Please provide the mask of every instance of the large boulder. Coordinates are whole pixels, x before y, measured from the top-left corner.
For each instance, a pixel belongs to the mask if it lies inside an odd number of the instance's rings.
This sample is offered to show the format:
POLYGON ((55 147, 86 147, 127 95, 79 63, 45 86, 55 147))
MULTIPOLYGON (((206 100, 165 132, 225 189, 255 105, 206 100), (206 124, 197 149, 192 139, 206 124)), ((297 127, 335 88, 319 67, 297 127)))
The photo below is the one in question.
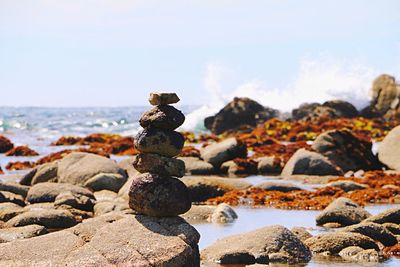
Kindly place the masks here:
POLYGON ((334 109, 338 117, 351 118, 357 117, 359 114, 358 110, 355 107, 355 106, 350 103, 346 101, 340 100, 330 100, 322 104, 322 106, 327 107, 334 109))
POLYGON ((244 125, 248 126, 253 127, 266 121, 274 117, 278 117, 278 111, 268 108, 267 108, 252 100, 248 98, 240 98, 236 97, 215 115, 205 119, 205 127, 215 134, 220 134, 226 131, 236 129, 244 125))
POLYGON ((127 215, 120 213, 111 213, 94 219, 89 219, 72 228, 29 239, 14 241, 0 245, 0 265, 25 266, 81 266, 85 265, 98 266, 186 266, 195 267, 200 266, 197 244, 199 240, 199 234, 194 228, 178 217, 158 219, 139 215, 127 215))
POLYGON ((335 200, 329 205, 316 217, 316 221, 317 225, 323 225, 329 223, 337 223, 343 226, 347 226, 359 223, 372 215, 370 213, 348 198, 340 197, 335 200))
POLYGON ((219 167, 223 163, 227 161, 232 160, 236 158, 245 158, 247 155, 247 148, 245 144, 233 137, 218 143, 211 144, 200 150, 201 156, 205 161, 210 163, 215 167, 219 167))
POLYGON ((327 131, 319 135, 311 147, 317 152, 328 158, 333 163, 342 169, 343 172, 362 170, 377 170, 382 168, 382 166, 375 155, 372 152, 372 142, 357 138, 350 130, 343 128, 345 129, 333 130, 327 131))
POLYGON ((101 190, 106 189, 117 191, 115 187, 116 182, 120 188, 125 183, 127 176, 125 170, 119 167, 116 162, 107 158, 89 153, 74 152, 68 155, 58 162, 58 181, 61 183, 67 183, 84 186, 89 180, 89 186, 94 184, 97 186, 91 189, 101 190), (118 178, 112 175, 105 177, 98 174, 119 174, 118 178))
POLYGON ((201 252, 201 259, 206 262, 224 264, 252 264, 257 263, 264 264, 275 261, 287 263, 308 262, 311 258, 311 254, 308 248, 291 232, 283 226, 276 225, 269 226, 246 233, 227 237, 218 240, 201 252))
POLYGON ((292 110, 292 118, 295 120, 307 121, 311 121, 323 117, 327 117, 332 119, 341 117, 348 118, 352 118, 358 116, 358 112, 356 108, 350 103, 345 101, 339 100, 332 100, 324 103, 322 105, 318 103, 306 103, 301 105, 296 109, 292 110))
POLYGON ((283 168, 281 176, 288 176, 300 174, 313 175, 343 175, 343 171, 334 164, 326 157, 316 152, 310 151, 303 148, 296 151, 283 168))
POLYGON ((379 76, 373 81, 372 90, 372 100, 370 105, 373 111, 377 112, 379 114, 389 118, 396 116, 399 112, 400 92, 400 85, 396 83, 395 77, 388 75, 384 74, 379 76))
POLYGON ((398 127, 393 128, 383 140, 379 145, 378 153, 378 157, 381 162, 390 168, 395 170, 400 171, 400 126, 396 126, 398 127))

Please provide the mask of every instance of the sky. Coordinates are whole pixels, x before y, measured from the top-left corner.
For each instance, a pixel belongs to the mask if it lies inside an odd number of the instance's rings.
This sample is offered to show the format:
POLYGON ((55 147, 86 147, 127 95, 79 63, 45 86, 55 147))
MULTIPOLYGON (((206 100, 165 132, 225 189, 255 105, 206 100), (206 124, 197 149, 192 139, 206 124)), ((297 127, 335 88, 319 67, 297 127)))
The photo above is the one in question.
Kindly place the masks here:
POLYGON ((341 98, 354 102, 359 108, 366 103, 371 82, 378 74, 385 73, 400 77, 400 0, 324 0, 273 0, 183 0, 179 1, 123 0, 0 0, 0 106, 124 106, 145 105, 150 91, 173 91, 179 93, 181 104, 219 106, 235 96, 249 96, 266 105, 290 109, 303 102, 323 101, 332 98, 341 98))

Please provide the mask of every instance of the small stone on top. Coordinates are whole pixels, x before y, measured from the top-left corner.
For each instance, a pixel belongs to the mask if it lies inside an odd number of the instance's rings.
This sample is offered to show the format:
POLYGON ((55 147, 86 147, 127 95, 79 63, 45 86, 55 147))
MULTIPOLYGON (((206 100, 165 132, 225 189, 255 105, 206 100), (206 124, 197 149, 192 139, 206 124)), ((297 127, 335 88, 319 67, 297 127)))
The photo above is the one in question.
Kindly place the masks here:
POLYGON ((179 102, 180 100, 176 93, 160 93, 156 92, 154 93, 150 93, 149 101, 151 105, 156 105, 154 106, 160 105, 164 105, 173 104, 179 102))

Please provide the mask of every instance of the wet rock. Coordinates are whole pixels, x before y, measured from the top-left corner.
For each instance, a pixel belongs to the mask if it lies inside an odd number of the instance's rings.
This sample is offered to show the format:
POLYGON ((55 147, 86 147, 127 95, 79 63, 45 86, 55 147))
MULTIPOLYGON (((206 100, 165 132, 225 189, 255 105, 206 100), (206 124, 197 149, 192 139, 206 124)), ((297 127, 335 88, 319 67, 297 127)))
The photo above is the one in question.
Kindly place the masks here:
POLYGON ((215 197, 224 195, 227 192, 234 190, 240 190, 245 189, 251 187, 251 184, 246 182, 233 179, 217 177, 185 177, 181 179, 188 188, 191 198, 193 202, 202 202, 215 197))
POLYGON ((300 174, 313 175, 342 175, 343 173, 340 169, 327 158, 320 154, 315 152, 309 151, 305 149, 298 149, 294 154, 289 160, 284 167, 282 171, 282 176, 288 176, 300 174))
POLYGON ((223 224, 232 222, 238 218, 238 216, 234 210, 228 205, 224 203, 220 204, 219 204, 215 210, 213 212, 211 216, 211 222, 216 223, 223 224))
MULTIPOLYGON (((75 152, 68 155, 61 160, 58 164, 58 181, 61 183, 68 183, 78 185, 84 185, 90 181, 91 184, 97 182, 96 180, 92 180, 96 175, 101 174, 118 174, 125 178, 126 178, 126 174, 124 170, 118 166, 116 162, 107 158, 100 156, 88 153, 75 152)), ((97 190, 110 189, 106 186, 109 186, 108 179, 103 180, 102 181, 103 177, 99 176, 96 178, 101 178, 97 185, 104 185, 104 188, 95 187, 97 190)), ((124 179, 111 179, 116 182, 119 182, 124 179)), ((124 184, 121 182, 121 186, 124 184)))
POLYGON ((266 191, 270 191, 289 192, 298 190, 302 190, 303 189, 291 183, 268 182, 267 180, 267 182, 263 182, 254 186, 255 188, 259 188, 266 191))
POLYGON ((31 149, 27 146, 17 146, 8 151, 5 155, 6 156, 38 156, 39 154, 35 151, 31 149))
POLYGON ((174 216, 184 213, 190 209, 191 205, 191 201, 189 191, 183 182, 175 178, 161 176, 156 174, 144 173, 134 178, 129 193, 129 205, 131 208, 139 213, 157 217, 174 216))
POLYGON ((400 141, 399 143, 400 137, 400 126, 396 126, 398 127, 393 128, 383 140, 379 145, 378 155, 379 159, 382 163, 386 165, 390 168, 395 170, 400 171, 400 141))
POLYGON ((381 224, 386 223, 393 223, 400 224, 400 208, 392 208, 375 215, 371 216, 364 221, 367 222, 372 222, 381 224))
POLYGON ((245 158, 247 155, 247 149, 245 145, 240 141, 235 138, 229 138, 221 142, 209 145, 201 150, 201 157, 207 162, 211 163, 213 166, 218 167, 223 163, 227 161, 232 160, 236 158, 245 158))
POLYGON ((120 266, 200 266, 197 244, 199 237, 199 233, 182 219, 178 217, 158 219, 139 215, 128 215, 117 213, 113 213, 88 220, 72 228, 29 239, 0 244, 0 265, 27 266, 40 266, 44 265, 57 266, 80 266, 84 265, 103 266, 115 265, 120 266), (43 257, 43 252, 46 252, 46 257, 43 257))
POLYGON ((192 224, 196 224, 209 222, 211 221, 211 217, 216 208, 215 206, 201 205, 192 205, 192 206, 189 211, 181 215, 180 216, 185 219, 188 223, 192 224))
POLYGON ((252 100, 248 98, 240 98, 236 97, 222 109, 214 116, 208 117, 204 120, 205 127, 215 134, 220 134, 226 131, 238 129, 242 126, 248 126, 253 127, 266 121, 271 118, 278 116, 278 111, 268 108, 267 108, 252 100))
POLYGON ((12 241, 29 238, 38 236, 43 235, 48 233, 47 229, 44 226, 32 224, 33 225, 29 225, 20 227, 14 227, 10 228, 0 229, 0 243, 12 242, 12 241))
POLYGON ((342 225, 342 226, 346 226, 355 224, 359 223, 367 218, 371 216, 371 214, 348 198, 341 197, 333 201, 329 206, 328 206, 316 217, 316 221, 317 225, 323 225, 327 223, 338 223, 342 225))
POLYGON ((389 231, 383 226, 379 224, 370 222, 365 222, 358 224, 349 226, 344 228, 342 231, 349 232, 358 233, 369 237, 381 243, 385 246, 392 246, 398 243, 396 237, 389 231))
POLYGON ((376 170, 381 169, 382 166, 379 162, 377 158, 372 152, 372 143, 368 141, 362 140, 353 135, 351 131, 347 129, 342 129, 336 130, 327 131, 319 135, 311 147, 317 152, 328 158, 333 163, 341 168, 344 173, 351 170, 354 171, 361 169, 366 170, 376 170))
POLYGON ((0 135, 0 153, 4 153, 10 150, 14 147, 13 143, 6 137, 2 135, 0 135))
POLYGON ((146 153, 142 153, 137 155, 133 165, 139 172, 143 173, 147 172, 170 176, 181 177, 185 174, 185 164, 182 160, 174 158, 165 157, 157 154, 146 153))
POLYGON ((154 128, 147 128, 140 131, 136 137, 135 141, 135 145, 137 149, 141 152, 146 153, 153 153, 168 157, 173 157, 179 155, 183 147, 184 143, 184 139, 183 135, 177 132, 168 130, 161 130, 154 128))
POLYGON ((78 196, 85 196, 91 199, 94 199, 93 193, 86 189, 79 186, 69 184, 61 183, 40 183, 31 187, 27 195, 26 201, 30 203, 54 202, 59 195, 63 193, 69 192, 73 195, 78 196))
POLYGON ((366 236, 357 233, 345 232, 329 232, 327 233, 321 234, 310 238, 305 241, 305 245, 314 253, 327 253, 331 255, 335 255, 347 247, 354 246, 358 246, 364 249, 373 249, 379 252, 379 248, 375 242, 370 238, 366 236))
POLYGON ((84 186, 94 191, 106 190, 110 190, 116 192, 118 192, 121 187, 123 186, 127 179, 126 176, 116 173, 99 173, 85 182, 84 186))
POLYGON ((218 240, 201 252, 201 257, 204 262, 212 262, 222 264, 241 264, 268 263, 270 257, 274 259, 280 258, 283 262, 293 263, 300 262, 308 262, 311 258, 311 254, 309 250, 294 234, 284 227, 276 225, 274 226, 269 226, 246 233, 227 237, 218 240), (284 255, 287 257, 275 257, 276 252, 284 255))
POLYGON ((348 192, 356 190, 360 190, 368 188, 368 186, 364 184, 356 183, 358 182, 348 181, 339 181, 341 180, 333 182, 327 184, 326 186, 336 187, 341 189, 346 192, 348 192))
POLYGON ((0 203, 0 220, 5 222, 14 217, 24 212, 24 208, 14 203, 8 202, 4 202, 6 203, 0 203))
POLYGON ((166 105, 178 103, 180 100, 176 93, 150 93, 149 102, 150 104, 155 106, 162 105, 166 105))
POLYGON ((60 206, 65 205, 70 206, 76 209, 87 211, 93 211, 93 207, 96 201, 95 201, 93 197, 89 197, 78 193, 70 192, 72 191, 66 191, 68 192, 63 192, 58 195, 57 196, 54 201, 54 205, 56 206, 60 206))
POLYGON ((369 262, 379 262, 379 255, 377 251, 373 249, 364 250, 363 248, 356 246, 352 246, 346 248, 339 252, 339 255, 344 259, 348 261, 364 263, 369 262))
POLYGON ((140 125, 144 128, 153 127, 162 129, 173 130, 177 128, 183 124, 185 120, 185 117, 182 112, 172 106, 168 105, 159 105, 143 113, 139 121, 140 125))
POLYGON ((291 232, 295 235, 303 242, 309 238, 313 237, 312 236, 306 229, 307 228, 301 227, 293 227, 291 230, 291 232))
POLYGON ((281 163, 280 160, 273 156, 263 156, 265 157, 261 157, 254 159, 257 163, 257 167, 258 173, 263 174, 276 174, 281 173, 282 169, 281 163))
POLYGON ((178 159, 182 160, 184 162, 185 166, 185 172, 189 174, 196 175, 206 175, 215 174, 215 169, 213 165, 209 163, 204 161, 197 157, 179 157, 178 159))
POLYGON ((24 198, 25 198, 29 189, 29 187, 27 186, 20 185, 16 183, 10 182, 0 182, 0 191, 7 191, 16 194, 20 195, 24 198))
POLYGON ((20 206, 24 206, 25 204, 24 198, 20 195, 12 193, 13 192, 4 191, 0 191, 0 203, 7 202, 11 202, 16 204, 20 206))
POLYGON ((28 211, 18 215, 7 221, 5 225, 7 227, 17 227, 35 224, 44 226, 49 229, 57 229, 68 228, 73 226, 77 224, 77 222, 73 215, 69 212, 64 210, 46 209, 41 209, 43 210, 28 211))

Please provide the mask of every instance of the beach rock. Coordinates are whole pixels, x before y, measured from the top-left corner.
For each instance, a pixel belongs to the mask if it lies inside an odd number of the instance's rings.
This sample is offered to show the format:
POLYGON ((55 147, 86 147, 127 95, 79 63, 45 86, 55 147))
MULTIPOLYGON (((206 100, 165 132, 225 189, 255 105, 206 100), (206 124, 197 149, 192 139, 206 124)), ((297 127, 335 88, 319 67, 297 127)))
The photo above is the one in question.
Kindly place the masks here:
POLYGON ((162 129, 173 130, 177 128, 183 124, 185 120, 184 114, 180 111, 172 106, 168 105, 159 105, 143 113, 139 121, 140 125, 144 128, 153 127, 162 129))
POLYGON ((341 129, 337 130, 333 130, 327 131, 319 135, 311 147, 317 152, 328 158, 333 163, 341 168, 344 173, 351 170, 356 171, 361 169, 366 170, 377 170, 382 168, 382 166, 375 155, 372 152, 372 143, 369 141, 362 140, 353 135, 349 129, 341 129))
POLYGON ((14 147, 13 143, 6 137, 2 135, 0 135, 0 153, 4 153, 10 150, 14 147))
POLYGON ((192 175, 208 175, 216 173, 215 169, 213 165, 209 163, 204 161, 197 157, 179 157, 178 159, 182 160, 184 162, 185 166, 185 172, 192 175))
POLYGON ((156 174, 144 173, 134 178, 129 193, 129 206, 134 210, 140 213, 151 216, 160 217, 175 216, 184 213, 190 209, 191 205, 191 201, 189 192, 184 183, 177 179, 156 174))
POLYGON ((399 208, 395 207, 397 208, 392 208, 382 212, 376 215, 371 216, 364 221, 366 222, 372 222, 380 224, 387 223, 393 223, 400 224, 400 208, 399 208))
POLYGON ((121 188, 118 192, 118 197, 120 197, 126 200, 129 200, 129 194, 130 188, 132 184, 132 183, 136 176, 140 175, 140 173, 138 173, 134 176, 130 176, 127 181, 121 188))
POLYGON ((382 225, 376 223, 368 222, 364 222, 354 225, 348 226, 342 229, 342 231, 346 232, 350 232, 357 233, 367 236, 373 239, 374 240, 378 241, 387 247, 396 245, 398 243, 395 235, 394 235, 382 225))
POLYGON ((309 151, 303 148, 296 151, 286 164, 283 169, 281 175, 284 176, 288 176, 300 174, 313 175, 342 175, 343 173, 340 169, 327 158, 320 154, 316 152, 309 151))
POLYGON ((391 117, 392 113, 396 113, 396 109, 397 109, 399 105, 400 93, 400 86, 396 82, 394 77, 386 74, 382 74, 376 78, 373 82, 372 89, 372 100, 370 105, 374 111, 381 115, 386 115, 386 117, 391 117))
POLYGON ((253 160, 249 159, 236 158, 236 159, 225 162, 221 165, 220 169, 221 173, 226 174, 231 177, 243 176, 247 176, 253 174, 257 174, 257 164, 258 163, 253 160))
POLYGON ((31 149, 27 146, 17 146, 8 151, 5 155, 6 156, 38 156, 39 154, 35 151, 31 149))
POLYGON ((44 226, 32 224, 33 225, 29 225, 20 227, 14 227, 10 228, 0 229, 0 243, 12 242, 12 241, 29 238, 38 236, 43 235, 48 233, 47 229, 44 226))
POLYGON ((70 191, 66 191, 68 192, 63 192, 58 195, 57 196, 54 201, 54 205, 56 206, 60 206, 65 205, 70 206, 76 209, 87 211, 93 211, 93 207, 95 203, 95 199, 90 196, 90 197, 77 193, 72 192, 70 191))
POLYGON ((20 195, 12 193, 13 192, 4 191, 0 191, 0 203, 9 202, 15 203, 16 204, 20 206, 24 206, 25 204, 24 198, 20 195))
POLYGON ((100 190, 102 191, 98 191, 94 192, 94 196, 96 200, 97 204, 98 202, 109 201, 114 201, 118 196, 119 195, 115 192, 108 190, 100 190))
POLYGON ((227 205, 229 204, 222 203, 217 206, 217 207, 213 212, 211 216, 211 222, 216 223, 223 224, 227 223, 231 223, 238 218, 238 216, 231 206, 227 205))
POLYGON ((335 255, 341 252, 344 248, 352 246, 358 246, 364 249, 373 249, 379 251, 378 245, 370 238, 366 236, 357 233, 345 232, 330 232, 314 236, 306 240, 304 244, 314 253, 327 253, 331 255, 335 255))
POLYGON ((108 213, 116 211, 116 212, 121 211, 128 211, 126 210, 132 211, 129 206, 128 203, 129 202, 122 201, 124 202, 115 200, 113 201, 105 201, 96 203, 94 207, 94 215, 96 216, 100 216, 105 214, 108 213))
POLYGON ((109 190, 116 192, 118 192, 120 188, 124 185, 127 180, 127 177, 123 175, 116 173, 99 173, 85 182, 84 186, 94 191, 109 190))
POLYGON ((23 176, 19 183, 22 185, 31 185, 43 182, 55 182, 57 181, 58 161, 52 161, 54 162, 45 163, 37 166, 23 176))
POLYGON ((212 198, 224 195, 227 192, 234 190, 242 190, 251 187, 251 184, 240 180, 227 178, 216 177, 185 177, 180 180, 187 186, 190 193, 191 198, 193 202, 202 202, 212 198))
POLYGON ((285 263, 308 262, 311 258, 311 254, 308 248, 291 232, 283 226, 275 225, 258 229, 247 233, 226 237, 218 240, 211 245, 205 248, 201 253, 201 259, 205 262, 224 264, 240 264, 269 263, 269 258, 274 258, 275 253, 281 253, 287 257, 278 257, 285 263))
POLYGON ((389 231, 393 234, 396 235, 400 235, 400 226, 399 224, 391 223, 383 223, 382 225, 389 231))
POLYGON ((400 171, 400 126, 397 126, 391 130, 379 145, 378 154, 379 160, 384 164, 390 168, 395 170, 400 171))
POLYGON ((229 138, 221 142, 212 144, 211 144, 201 150, 201 157, 207 162, 208 162, 214 166, 218 167, 223 163, 227 161, 232 160, 236 158, 245 158, 247 155, 247 149, 245 144, 235 138, 229 138))
MULTIPOLYGON (((305 118, 311 114, 315 113, 315 109, 321 106, 319 103, 303 103, 297 108, 292 110, 291 115, 292 115, 292 119, 297 120, 301 120, 305 118)), ((333 111, 332 112, 333 114, 333 111)), ((314 116, 315 118, 315 115, 314 116)))
POLYGON ((252 187, 263 189, 261 190, 270 191, 289 192, 298 190, 302 190, 303 189, 291 183, 287 183, 281 182, 283 183, 276 182, 272 182, 266 181, 268 182, 263 182, 252 187))
POLYGON ((128 177, 132 177, 138 175, 139 173, 133 166, 133 162, 135 161, 136 157, 137 156, 135 156, 125 159, 118 162, 118 166, 126 171, 128 177))
POLYGON ((293 227, 293 228, 289 230, 295 235, 303 242, 309 238, 313 237, 312 236, 306 229, 307 228, 301 227, 293 227))
POLYGON ((60 194, 68 192, 75 196, 84 196, 94 200, 94 194, 87 189, 74 185, 62 183, 45 183, 40 183, 35 185, 31 187, 27 194, 26 201, 30 203, 54 202, 60 194))
POLYGON ((7 191, 16 194, 20 195, 24 198, 25 198, 30 187, 26 186, 11 182, 0 182, 0 191, 7 191))
POLYGON ((150 93, 149 102, 150 104, 155 106, 162 105, 166 105, 178 103, 180 100, 176 93, 150 93))
POLYGON ((14 217, 6 222, 5 227, 9 228, 10 227, 17 227, 35 224, 44 226, 49 229, 57 229, 68 228, 73 226, 77 224, 77 222, 73 215, 69 212, 65 210, 47 209, 43 209, 41 210, 34 210, 25 212, 14 217))
POLYGON ((377 251, 373 249, 364 250, 363 248, 356 246, 352 246, 346 248, 339 252, 339 255, 344 259, 348 261, 364 263, 371 262, 379 262, 379 255, 377 251))
POLYGON ((113 213, 88 220, 72 228, 52 233, 31 239, 15 241, 8 243, 0 244, 0 265, 28 266, 109 266, 200 266, 197 244, 199 237, 199 233, 182 219, 178 217, 158 219, 139 215, 129 215, 118 213, 113 213), (45 250, 47 257, 42 257, 45 250))
POLYGON ((168 157, 173 157, 178 155, 181 151, 183 147, 185 141, 183 135, 177 132, 168 130, 161 130, 154 128, 147 128, 140 131, 136 137, 135 141, 135 145, 138 150, 143 153, 153 153, 168 157))
MULTIPOLYGON (((118 166, 116 162, 107 158, 100 156, 88 153, 75 152, 68 155, 59 161, 58 166, 58 181, 61 183, 68 183, 76 185, 84 185, 91 179, 90 183, 99 183, 96 185, 102 185, 105 187, 103 188, 96 187, 97 190, 108 189, 109 184, 109 180, 101 176, 96 177, 101 181, 92 180, 96 175, 101 174, 118 174, 125 178, 126 178, 126 173, 123 169, 118 166)), ((120 182, 121 186, 123 185, 123 179, 110 179, 116 182, 120 182)))
POLYGON ((0 220, 4 222, 24 212, 24 208, 14 203, 8 202, 4 202, 6 203, 0 203, 0 220))
POLYGON ((336 181, 328 183, 326 186, 335 187, 339 188, 346 192, 348 192, 356 190, 360 190, 368 188, 368 185, 362 184, 352 181, 348 181, 342 180, 344 181, 338 180, 340 181, 336 181))
POLYGON ((192 205, 192 206, 189 211, 179 216, 185 219, 188 223, 193 224, 206 223, 211 221, 211 217, 216 208, 215 206, 203 205, 192 205))
POLYGON ((205 127, 215 134, 220 134, 226 131, 238 129, 242 126, 248 126, 253 127, 266 121, 271 118, 278 116, 278 111, 265 107, 261 105, 255 101, 248 98, 240 98, 236 97, 222 109, 214 116, 208 117, 204 120, 205 127))
POLYGON ((185 174, 185 164, 182 160, 174 158, 165 157, 157 154, 146 153, 142 153, 137 155, 133 165, 139 172, 143 173, 147 172, 154 173, 162 175, 170 176, 181 177, 185 174))
POLYGON ((36 163, 31 161, 18 161, 14 162, 8 162, 5 168, 10 171, 15 170, 25 170, 34 168, 36 165, 36 163))
POLYGON ((253 159, 257 162, 257 167, 258 173, 263 174, 276 174, 281 173, 282 169, 281 163, 279 159, 278 159, 274 156, 266 156, 257 158, 253 159))
POLYGON ((322 106, 331 108, 336 111, 335 112, 338 117, 349 118, 353 118, 358 116, 359 114, 358 110, 355 107, 355 106, 350 103, 346 101, 340 100, 332 100, 330 101, 326 101, 326 102, 322 104, 322 106))
POLYGON ((367 218, 371 216, 371 214, 348 198, 340 197, 335 200, 328 206, 316 217, 316 221, 317 225, 323 225, 327 223, 338 223, 343 226, 351 225, 359 223, 367 218))

